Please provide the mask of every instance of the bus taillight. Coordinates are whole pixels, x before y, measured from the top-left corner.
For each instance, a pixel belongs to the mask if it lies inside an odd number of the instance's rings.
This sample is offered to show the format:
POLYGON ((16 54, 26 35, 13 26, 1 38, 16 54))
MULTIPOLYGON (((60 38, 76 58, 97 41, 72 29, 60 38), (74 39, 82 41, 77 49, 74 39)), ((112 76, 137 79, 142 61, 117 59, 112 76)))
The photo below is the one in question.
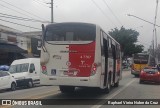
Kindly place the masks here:
POLYGON ((92 64, 91 75, 94 75, 96 72, 97 68, 97 64, 95 63, 92 64))

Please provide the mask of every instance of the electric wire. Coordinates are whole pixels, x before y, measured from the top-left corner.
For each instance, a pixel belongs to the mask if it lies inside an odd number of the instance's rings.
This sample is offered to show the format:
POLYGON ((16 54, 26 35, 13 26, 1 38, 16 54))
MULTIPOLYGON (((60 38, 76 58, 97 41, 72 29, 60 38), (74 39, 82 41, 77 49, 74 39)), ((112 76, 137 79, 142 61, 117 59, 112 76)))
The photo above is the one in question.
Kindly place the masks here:
POLYGON ((123 25, 116 15, 114 13, 105 0, 103 0, 104 3, 110 11, 115 18, 120 24, 122 27, 123 25))
POLYGON ((117 27, 112 21, 104 12, 97 4, 94 0, 91 0, 95 5, 103 14, 107 19, 109 19, 112 24, 116 27, 117 27))
POLYGON ((36 1, 38 0, 32 0, 35 2, 45 7, 49 8, 49 6, 43 5, 46 3, 42 2, 38 1, 40 0, 36 1))
POLYGON ((34 14, 20 8, 11 4, 11 3, 1 0, 0 1, 5 3, 15 8, 27 13, 35 17, 45 20, 45 19, 38 16, 34 14))
MULTIPOLYGON (((30 17, 32 16, 30 16, 28 15, 20 12, 14 9, 8 7, 1 4, 0 5, 10 10, 20 14, 23 15, 30 17)), ((32 18, 33 18, 34 17, 32 17, 32 18)))
POLYGON ((39 20, 26 18, 12 15, 1 13, 0 12, 0 17, 8 18, 13 19, 20 20, 29 21, 36 22, 49 23, 49 22, 39 20))
POLYGON ((42 30, 39 28, 34 27, 21 24, 9 21, 1 19, 0 20, 2 21, 14 24, 21 26, 27 27, 39 30, 42 30))

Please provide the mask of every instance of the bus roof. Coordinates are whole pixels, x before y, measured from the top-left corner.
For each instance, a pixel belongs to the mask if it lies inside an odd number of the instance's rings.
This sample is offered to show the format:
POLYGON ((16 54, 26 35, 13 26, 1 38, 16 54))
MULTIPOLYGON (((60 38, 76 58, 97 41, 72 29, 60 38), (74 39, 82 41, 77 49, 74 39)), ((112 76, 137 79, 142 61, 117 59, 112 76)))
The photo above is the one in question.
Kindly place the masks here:
MULTIPOLYGON (((70 24, 74 24, 72 25, 76 24, 75 25, 77 24, 90 26, 94 27, 99 28, 99 29, 105 31, 97 24, 88 23, 82 22, 63 22, 59 23, 55 23, 49 24, 45 27, 51 27, 57 25, 70 24)), ((107 33, 105 32, 112 40, 113 41, 117 44, 120 45, 114 38, 107 33)))
POLYGON ((72 25, 76 24, 87 25, 92 26, 96 26, 96 24, 89 23, 77 22, 63 22, 59 23, 55 23, 49 24, 45 27, 48 27, 58 25, 70 24, 74 24, 72 25))

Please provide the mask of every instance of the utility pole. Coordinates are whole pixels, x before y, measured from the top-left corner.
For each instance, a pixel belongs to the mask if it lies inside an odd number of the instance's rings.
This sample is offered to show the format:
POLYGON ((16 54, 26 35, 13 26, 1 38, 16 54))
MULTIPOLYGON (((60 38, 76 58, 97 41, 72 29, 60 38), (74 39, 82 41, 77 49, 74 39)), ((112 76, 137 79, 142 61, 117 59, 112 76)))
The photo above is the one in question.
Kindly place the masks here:
POLYGON ((51 0, 51 23, 55 22, 54 21, 53 16, 53 0, 51 0))
POLYGON ((47 3, 47 4, 51 4, 51 8, 50 6, 51 10, 51 23, 55 22, 54 21, 53 12, 53 0, 51 0, 51 3, 47 3))
POLYGON ((158 10, 158 0, 156 0, 156 6, 155 15, 153 29, 153 49, 154 53, 153 51, 155 59, 155 64, 159 63, 158 62, 157 51, 156 53, 157 47, 157 40, 156 27, 156 23, 158 10), (154 42, 154 40, 155 40, 155 41, 154 42))
POLYGON ((158 56, 156 52, 155 52, 157 48, 157 40, 156 27, 160 27, 160 26, 156 24, 157 15, 158 11, 158 1, 160 0, 156 0, 156 7, 155 14, 154 23, 148 21, 138 17, 134 15, 126 14, 129 16, 131 16, 146 22, 152 24, 153 26, 153 36, 152 45, 153 50, 152 53, 153 51, 152 55, 153 53, 154 64, 155 66, 158 62, 158 56))

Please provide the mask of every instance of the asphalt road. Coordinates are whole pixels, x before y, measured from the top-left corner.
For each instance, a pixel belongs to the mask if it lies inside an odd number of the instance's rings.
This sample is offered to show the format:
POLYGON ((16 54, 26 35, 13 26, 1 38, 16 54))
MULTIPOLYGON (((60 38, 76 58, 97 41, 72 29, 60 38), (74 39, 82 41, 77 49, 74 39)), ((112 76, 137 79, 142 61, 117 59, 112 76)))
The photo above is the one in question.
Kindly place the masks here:
POLYGON ((45 107, 50 108, 57 107, 64 108, 68 107, 68 108, 72 107, 79 108, 102 108, 106 107, 113 108, 139 108, 159 108, 160 106, 160 105, 103 105, 108 102, 108 99, 160 99, 160 85, 156 84, 149 83, 143 84, 139 84, 139 78, 137 78, 130 74, 130 71, 125 70, 124 72, 123 70, 123 77, 120 83, 119 87, 115 88, 114 86, 109 94, 104 94, 100 92, 100 90, 93 88, 77 88, 75 92, 71 94, 62 94, 59 90, 57 86, 44 86, 36 87, 28 89, 19 89, 15 91, 1 91, 0 95, 0 99, 67 99, 65 100, 68 101, 69 99, 73 99, 73 101, 76 99, 80 99, 84 100, 86 99, 88 100, 85 102, 83 101, 80 106, 78 102, 78 105, 64 105, 63 106, 64 102, 63 100, 62 104, 60 102, 58 103, 54 100, 52 101, 57 104, 60 104, 62 105, 54 105, 36 106, 3 106, 6 108, 10 107, 17 108, 29 108, 27 107, 34 108, 43 108, 45 107), (87 99, 98 99, 100 100, 89 100, 87 99), (88 104, 86 105, 83 104, 88 104))

